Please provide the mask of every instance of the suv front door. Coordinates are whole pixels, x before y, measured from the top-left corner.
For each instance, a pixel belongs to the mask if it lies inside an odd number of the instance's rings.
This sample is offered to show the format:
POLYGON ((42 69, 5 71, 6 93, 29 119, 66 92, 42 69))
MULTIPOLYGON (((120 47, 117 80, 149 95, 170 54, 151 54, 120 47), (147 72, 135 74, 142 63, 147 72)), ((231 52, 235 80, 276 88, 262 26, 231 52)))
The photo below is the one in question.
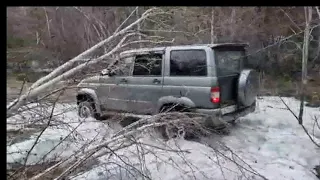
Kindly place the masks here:
POLYGON ((115 73, 115 75, 111 76, 106 75, 104 76, 100 76, 99 80, 98 95, 99 98, 101 103, 101 107, 103 111, 105 110, 118 111, 123 112, 128 111, 128 102, 130 91, 128 88, 128 78, 132 75, 132 71, 133 63, 132 58, 128 57, 130 58, 125 58, 120 60, 121 63, 117 65, 116 69, 112 69, 115 73))

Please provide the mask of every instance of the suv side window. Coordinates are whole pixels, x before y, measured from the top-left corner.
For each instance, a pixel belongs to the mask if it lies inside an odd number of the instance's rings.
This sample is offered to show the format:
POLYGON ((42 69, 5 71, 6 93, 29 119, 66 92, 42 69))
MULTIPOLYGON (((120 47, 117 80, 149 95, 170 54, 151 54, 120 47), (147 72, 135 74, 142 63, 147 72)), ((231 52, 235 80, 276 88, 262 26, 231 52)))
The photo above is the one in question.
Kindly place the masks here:
POLYGON ((172 50, 170 56, 170 76, 205 76, 207 75, 206 56, 206 52, 203 50, 172 50))
POLYGON ((122 59, 118 62, 120 62, 116 68, 115 70, 116 74, 116 76, 130 76, 132 75, 133 57, 127 57, 122 59))
POLYGON ((162 54, 146 54, 144 55, 137 55, 134 63, 133 76, 161 76, 162 68, 162 54))

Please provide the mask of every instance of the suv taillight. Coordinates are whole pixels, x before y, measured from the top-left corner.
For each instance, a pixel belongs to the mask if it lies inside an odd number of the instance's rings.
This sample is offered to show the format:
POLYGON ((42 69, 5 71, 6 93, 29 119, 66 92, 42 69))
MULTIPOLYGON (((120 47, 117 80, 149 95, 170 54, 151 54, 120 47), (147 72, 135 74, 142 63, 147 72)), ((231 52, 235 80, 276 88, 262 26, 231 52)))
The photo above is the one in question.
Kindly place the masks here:
POLYGON ((220 103, 220 91, 219 87, 212 87, 211 90, 211 98, 210 99, 212 103, 216 103, 214 104, 220 103))

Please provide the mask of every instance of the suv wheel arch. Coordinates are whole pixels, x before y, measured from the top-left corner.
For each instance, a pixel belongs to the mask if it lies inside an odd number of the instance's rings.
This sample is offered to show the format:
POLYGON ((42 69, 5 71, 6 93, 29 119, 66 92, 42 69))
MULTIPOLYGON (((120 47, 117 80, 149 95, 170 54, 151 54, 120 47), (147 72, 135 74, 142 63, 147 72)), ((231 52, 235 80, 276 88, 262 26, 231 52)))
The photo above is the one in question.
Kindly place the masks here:
POLYGON ((180 97, 167 96, 160 98, 158 101, 158 111, 156 112, 160 113, 164 107, 178 105, 180 107, 190 108, 194 108, 195 106, 194 102, 190 99, 186 97, 180 97))

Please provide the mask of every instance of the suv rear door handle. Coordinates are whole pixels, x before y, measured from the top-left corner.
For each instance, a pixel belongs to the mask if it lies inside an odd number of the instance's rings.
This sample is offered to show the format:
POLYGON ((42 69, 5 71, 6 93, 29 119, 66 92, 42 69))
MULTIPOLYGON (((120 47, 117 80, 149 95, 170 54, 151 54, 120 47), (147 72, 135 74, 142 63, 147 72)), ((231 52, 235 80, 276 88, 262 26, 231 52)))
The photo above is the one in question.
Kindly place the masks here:
POLYGON ((160 84, 162 82, 160 80, 156 79, 154 79, 153 82, 155 84, 160 84))
POLYGON ((128 79, 123 78, 120 80, 120 82, 125 83, 129 82, 126 80, 128 79))

